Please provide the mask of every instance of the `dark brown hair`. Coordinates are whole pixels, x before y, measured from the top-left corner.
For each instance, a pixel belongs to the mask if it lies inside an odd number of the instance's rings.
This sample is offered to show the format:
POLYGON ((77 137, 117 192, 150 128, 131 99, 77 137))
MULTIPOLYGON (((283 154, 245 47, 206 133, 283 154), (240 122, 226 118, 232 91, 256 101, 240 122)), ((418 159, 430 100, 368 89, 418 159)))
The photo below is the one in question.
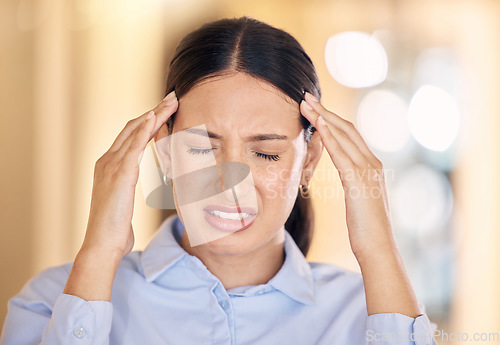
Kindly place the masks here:
MULTIPOLYGON (((320 99, 321 92, 315 68, 310 58, 296 39, 286 32, 250 17, 245 16, 240 18, 223 19, 207 23, 184 37, 177 47, 169 68, 165 95, 175 90, 178 99, 184 95, 199 82, 214 77, 236 72, 243 72, 273 85, 300 105, 305 90, 320 99)), ((307 254, 312 238, 314 226, 314 215, 310 198, 304 197, 299 193, 285 226, 304 255, 307 254)), ((308 144, 315 129, 304 116, 299 118, 304 129, 304 139, 308 144)), ((175 113, 167 121, 168 130, 172 131, 175 113)))

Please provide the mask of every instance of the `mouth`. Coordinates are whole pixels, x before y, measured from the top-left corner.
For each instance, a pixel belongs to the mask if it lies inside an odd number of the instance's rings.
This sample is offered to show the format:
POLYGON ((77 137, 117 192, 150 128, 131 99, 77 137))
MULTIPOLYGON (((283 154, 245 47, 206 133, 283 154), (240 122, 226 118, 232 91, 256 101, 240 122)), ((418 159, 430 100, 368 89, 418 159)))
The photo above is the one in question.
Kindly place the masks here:
POLYGON ((257 209, 250 207, 230 207, 219 205, 210 205, 204 208, 204 216, 207 221, 214 229, 225 232, 230 232, 230 233, 242 231, 250 227, 257 215, 257 209))

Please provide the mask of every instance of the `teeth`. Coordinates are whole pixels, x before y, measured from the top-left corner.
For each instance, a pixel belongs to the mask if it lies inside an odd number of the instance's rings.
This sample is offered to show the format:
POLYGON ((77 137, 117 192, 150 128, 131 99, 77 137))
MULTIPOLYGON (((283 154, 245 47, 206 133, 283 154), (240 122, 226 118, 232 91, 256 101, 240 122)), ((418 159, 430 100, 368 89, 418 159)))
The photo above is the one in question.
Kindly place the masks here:
POLYGON ((246 218, 251 214, 247 213, 228 213, 215 210, 214 210, 210 212, 210 213, 216 216, 224 219, 235 220, 241 220, 246 218))

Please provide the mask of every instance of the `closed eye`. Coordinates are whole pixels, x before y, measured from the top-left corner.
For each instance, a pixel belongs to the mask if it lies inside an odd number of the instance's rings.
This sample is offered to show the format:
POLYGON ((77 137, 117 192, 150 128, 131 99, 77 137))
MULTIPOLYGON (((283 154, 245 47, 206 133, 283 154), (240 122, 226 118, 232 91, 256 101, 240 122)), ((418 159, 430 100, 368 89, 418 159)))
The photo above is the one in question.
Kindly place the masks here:
POLYGON ((208 149, 201 149, 191 148, 191 146, 188 150, 189 153, 194 154, 204 154, 204 155, 209 153, 209 152, 213 150, 212 148, 208 149))
MULTIPOLYGON (((271 155, 258 152, 254 151, 252 151, 257 157, 271 161, 277 161, 281 158, 280 155, 276 154, 277 155, 271 155)), ((198 149, 190 147, 189 146, 188 152, 192 154, 200 154, 205 155, 211 152, 215 148, 203 149, 198 149)))
POLYGON ((280 158, 280 156, 276 154, 277 155, 270 155, 261 153, 254 151, 253 151, 258 157, 263 158, 269 160, 278 161, 280 158))

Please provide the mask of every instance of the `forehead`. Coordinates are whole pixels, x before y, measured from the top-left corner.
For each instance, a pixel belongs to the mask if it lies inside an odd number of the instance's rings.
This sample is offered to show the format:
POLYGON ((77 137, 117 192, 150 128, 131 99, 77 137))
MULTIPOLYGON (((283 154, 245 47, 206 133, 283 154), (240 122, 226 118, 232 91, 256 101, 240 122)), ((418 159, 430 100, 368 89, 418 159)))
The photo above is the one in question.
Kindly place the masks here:
POLYGON ((275 128, 290 131, 300 130, 300 123, 299 118, 300 114, 298 104, 281 91, 268 82, 254 78, 244 73, 236 73, 234 74, 211 78, 200 83, 179 99, 179 106, 176 117, 176 123, 182 124, 183 128, 201 124, 222 129, 233 130, 237 127, 250 131, 275 128))

